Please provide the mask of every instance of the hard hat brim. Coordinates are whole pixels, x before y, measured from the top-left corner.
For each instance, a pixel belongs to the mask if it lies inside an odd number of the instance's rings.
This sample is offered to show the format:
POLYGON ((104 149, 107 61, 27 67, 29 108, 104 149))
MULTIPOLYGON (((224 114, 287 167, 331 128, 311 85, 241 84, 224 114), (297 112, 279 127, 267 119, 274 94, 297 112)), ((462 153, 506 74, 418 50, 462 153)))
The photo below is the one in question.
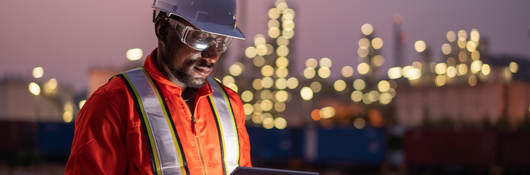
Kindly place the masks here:
POLYGON ((240 39, 244 40, 245 38, 244 34, 241 31, 239 27, 235 26, 222 25, 214 23, 197 21, 188 19, 185 19, 196 27, 201 30, 219 35, 221 35, 238 39, 240 39))

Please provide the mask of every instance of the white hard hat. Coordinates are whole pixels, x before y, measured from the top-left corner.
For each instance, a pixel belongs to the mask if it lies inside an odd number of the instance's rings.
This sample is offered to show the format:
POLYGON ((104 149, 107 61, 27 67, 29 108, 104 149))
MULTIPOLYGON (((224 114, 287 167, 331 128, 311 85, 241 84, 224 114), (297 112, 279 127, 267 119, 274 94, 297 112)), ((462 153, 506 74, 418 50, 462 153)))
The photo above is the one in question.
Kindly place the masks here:
POLYGON ((180 17, 187 21, 199 29, 208 32, 240 39, 244 39, 245 37, 238 27, 236 19, 236 4, 235 0, 154 0, 153 7, 156 10, 164 12, 170 15, 175 15, 180 17))

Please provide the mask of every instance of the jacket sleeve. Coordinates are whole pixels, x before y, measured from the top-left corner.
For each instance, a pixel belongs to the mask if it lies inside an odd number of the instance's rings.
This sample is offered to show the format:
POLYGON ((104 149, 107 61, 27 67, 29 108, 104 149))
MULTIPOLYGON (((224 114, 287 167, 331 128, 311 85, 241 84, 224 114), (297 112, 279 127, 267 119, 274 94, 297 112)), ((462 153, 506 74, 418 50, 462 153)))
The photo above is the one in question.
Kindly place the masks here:
POLYGON ((65 174, 92 174, 111 175, 126 174, 126 154, 124 144, 124 133, 125 129, 120 112, 120 107, 117 103, 117 98, 113 94, 105 93, 99 93, 96 91, 89 99, 78 115, 75 122, 75 132, 71 152, 65 170, 65 174))

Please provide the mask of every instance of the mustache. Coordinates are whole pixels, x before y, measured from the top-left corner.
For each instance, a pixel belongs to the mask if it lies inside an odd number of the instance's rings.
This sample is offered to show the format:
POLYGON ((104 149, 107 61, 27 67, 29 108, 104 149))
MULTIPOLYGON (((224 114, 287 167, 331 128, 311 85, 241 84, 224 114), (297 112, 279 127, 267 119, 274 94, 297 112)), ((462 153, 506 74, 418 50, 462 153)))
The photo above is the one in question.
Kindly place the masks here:
POLYGON ((197 60, 191 61, 191 65, 196 65, 194 66, 201 67, 212 68, 214 65, 214 63, 209 63, 205 60, 199 59, 201 60, 197 60))

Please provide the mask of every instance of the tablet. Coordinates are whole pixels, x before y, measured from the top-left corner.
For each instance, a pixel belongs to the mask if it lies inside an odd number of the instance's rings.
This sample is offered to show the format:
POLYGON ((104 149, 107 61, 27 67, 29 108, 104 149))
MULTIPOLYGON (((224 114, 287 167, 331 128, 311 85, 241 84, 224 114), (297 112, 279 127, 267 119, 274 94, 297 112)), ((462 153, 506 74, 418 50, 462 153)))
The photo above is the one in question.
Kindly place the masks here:
POLYGON ((314 172, 296 171, 290 170, 272 169, 268 168, 248 167, 238 167, 229 175, 317 175, 320 173, 314 172))

